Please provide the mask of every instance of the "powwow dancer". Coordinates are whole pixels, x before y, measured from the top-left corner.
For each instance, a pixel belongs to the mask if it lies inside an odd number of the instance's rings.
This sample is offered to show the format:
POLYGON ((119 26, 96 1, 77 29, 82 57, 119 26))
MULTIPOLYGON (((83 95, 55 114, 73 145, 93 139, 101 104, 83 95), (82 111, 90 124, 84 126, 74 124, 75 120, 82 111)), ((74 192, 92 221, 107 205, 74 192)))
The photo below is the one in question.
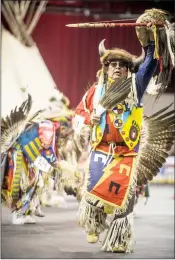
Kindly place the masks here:
MULTIPOLYGON (((8 153, 7 170, 5 170, 5 176, 3 184, 3 188, 2 192, 4 195, 6 201, 11 200, 13 212, 12 217, 12 223, 15 224, 31 223, 35 223, 35 220, 31 218, 35 211, 40 205, 40 200, 38 200, 38 197, 42 192, 45 180, 49 177, 45 175, 49 175, 53 168, 52 166, 58 162, 56 155, 54 151, 55 142, 55 127, 53 123, 49 121, 42 121, 39 123, 30 123, 20 135, 16 141, 12 144, 8 153), (9 168, 10 164, 12 166, 9 168)), ((9 122, 13 122, 13 118, 9 118, 9 122)), ((42 212, 38 212, 40 217, 42 212)))
POLYGON ((164 113, 170 106, 163 109, 151 116, 143 116, 143 110, 141 102, 144 93, 158 66, 159 57, 162 57, 160 71, 156 81, 157 85, 152 86, 152 90, 160 95, 166 87, 169 81, 174 60, 171 52, 175 45, 173 36, 174 34, 174 24, 168 23, 168 14, 160 10, 154 9, 147 11, 137 19, 137 23, 143 23, 147 22, 148 26, 144 26, 136 27, 137 36, 146 54, 145 59, 143 56, 136 58, 132 55, 124 50, 118 49, 106 50, 102 41, 99 46, 99 51, 102 68, 99 77, 98 84, 94 84, 85 94, 82 100, 76 109, 76 114, 75 119, 77 122, 75 130, 80 131, 82 125, 86 124, 91 126, 91 149, 88 180, 86 182, 86 190, 80 204, 79 211, 79 224, 86 230, 88 243, 96 243, 99 239, 99 235, 104 229, 108 229, 102 244, 102 251, 123 252, 132 252, 134 239, 133 228, 133 210, 135 198, 136 186, 145 184, 156 175, 168 155, 167 152, 172 146, 174 138, 174 125, 175 121, 172 115, 174 111, 164 113), (106 222, 107 214, 111 214, 115 212, 115 216, 108 228, 106 222), (163 30, 158 30, 154 23, 161 22, 165 23, 163 30), (145 123, 144 131, 141 132, 143 118, 145 123), (139 151, 138 149, 139 139, 140 141, 139 151))
POLYGON ((136 191, 135 206, 138 202, 141 195, 143 198, 145 198, 145 203, 144 203, 146 206, 148 199, 149 195, 150 197, 149 187, 149 183, 145 184, 147 185, 137 186, 136 191))
MULTIPOLYGON (((44 216, 40 209, 40 205, 45 203, 44 198, 44 193, 50 193, 51 198, 53 194, 50 191, 49 183, 54 181, 53 171, 64 171, 64 175, 61 179, 68 178, 73 179, 72 182, 76 179, 74 172, 70 164, 71 172, 67 172, 67 166, 63 165, 64 161, 60 161, 60 158, 58 148, 58 142, 62 132, 60 119, 57 121, 46 120, 37 113, 36 117, 31 119, 27 117, 31 107, 31 96, 29 95, 28 99, 20 106, 11 111, 10 115, 1 120, 1 128, 2 134, 1 138, 2 150, 2 154, 5 159, 4 162, 4 170, 3 168, 4 175, 2 189, 2 198, 10 208, 12 208, 12 224, 37 223, 32 217, 34 214, 40 217, 44 216)), ((64 113, 62 108, 59 112, 60 117, 64 113)))
MULTIPOLYGON (((56 144, 57 149, 57 153, 59 156, 59 160, 61 160, 61 169, 54 170, 54 188, 57 193, 57 196, 52 196, 54 202, 55 197, 55 201, 60 198, 62 201, 65 191, 68 195, 72 195, 80 197, 80 193, 82 177, 83 174, 78 169, 79 165, 79 161, 82 153, 86 148, 87 143, 88 135, 87 131, 82 131, 80 135, 78 135, 73 131, 72 126, 72 118, 75 112, 69 109, 64 109, 60 115, 59 110, 55 106, 49 114, 45 114, 46 118, 54 122, 59 122, 59 135, 58 141, 56 144)), ((58 204, 60 203, 55 203, 58 204)))

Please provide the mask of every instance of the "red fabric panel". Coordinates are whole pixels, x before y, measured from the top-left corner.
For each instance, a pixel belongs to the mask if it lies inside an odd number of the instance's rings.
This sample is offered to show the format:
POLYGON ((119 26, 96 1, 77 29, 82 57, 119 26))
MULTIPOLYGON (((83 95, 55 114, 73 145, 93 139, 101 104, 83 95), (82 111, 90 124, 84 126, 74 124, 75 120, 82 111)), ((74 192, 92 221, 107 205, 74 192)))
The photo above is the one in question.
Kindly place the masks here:
POLYGON ((63 92, 71 101, 71 107, 75 108, 80 101, 88 85, 96 81, 96 73, 101 67, 98 52, 98 46, 101 40, 105 38, 106 40, 106 48, 110 48, 117 47, 125 49, 133 54, 139 55, 141 52, 141 48, 136 36, 135 29, 133 28, 118 28, 96 29, 69 28, 65 26, 66 24, 94 21, 92 18, 75 16, 69 16, 54 14, 44 14, 41 18, 33 34, 33 37, 36 42, 48 68, 59 90, 63 92))

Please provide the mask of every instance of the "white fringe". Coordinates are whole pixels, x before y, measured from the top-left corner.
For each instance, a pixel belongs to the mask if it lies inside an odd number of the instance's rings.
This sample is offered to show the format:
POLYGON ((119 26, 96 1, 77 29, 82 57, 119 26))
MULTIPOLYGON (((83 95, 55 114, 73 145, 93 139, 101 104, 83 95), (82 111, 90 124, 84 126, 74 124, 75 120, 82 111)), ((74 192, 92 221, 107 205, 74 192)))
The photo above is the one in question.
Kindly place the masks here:
POLYGON ((107 228, 108 228, 108 226, 106 222, 106 218, 107 216, 102 209, 99 208, 89 204, 85 199, 84 196, 80 203, 78 215, 78 219, 79 225, 85 229, 87 233, 91 232, 97 234, 99 234, 107 228))
POLYGON ((117 219, 112 222, 110 227, 103 242, 101 250, 104 251, 114 251, 114 248, 118 248, 120 246, 124 247, 125 254, 126 253, 128 253, 133 252, 134 242, 135 241, 134 236, 134 232, 133 227, 134 229, 133 216, 133 212, 131 213, 125 217, 117 219))

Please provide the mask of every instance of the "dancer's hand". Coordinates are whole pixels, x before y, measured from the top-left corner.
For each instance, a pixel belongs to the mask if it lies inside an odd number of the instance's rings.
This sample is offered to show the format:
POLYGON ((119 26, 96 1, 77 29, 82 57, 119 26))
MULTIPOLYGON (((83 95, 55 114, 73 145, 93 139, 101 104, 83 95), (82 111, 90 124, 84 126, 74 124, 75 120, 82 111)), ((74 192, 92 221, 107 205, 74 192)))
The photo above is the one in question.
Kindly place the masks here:
POLYGON ((156 23, 155 20, 148 17, 144 17, 147 15, 144 14, 142 15, 138 18, 136 22, 139 23, 147 23, 147 26, 137 26, 136 29, 136 33, 139 40, 142 46, 144 47, 148 45, 150 41, 154 41, 154 36, 152 28, 152 26, 156 23))
POLYGON ((147 28, 149 31, 149 39, 150 41, 154 41, 155 39, 154 40, 154 35, 152 29, 152 25, 153 27, 156 23, 156 21, 154 20, 151 21, 147 23, 147 28))
MULTIPOLYGON (((136 29, 136 33, 139 40, 142 46, 144 47, 148 45, 150 41, 154 41, 154 29, 153 25, 154 25, 158 22, 163 22, 164 24, 166 17, 166 11, 161 10, 153 8, 154 9, 147 10, 141 15, 139 17, 136 21, 136 23, 147 23, 147 26, 137 26, 136 29)), ((158 30, 159 30, 158 26, 157 29, 158 30)))

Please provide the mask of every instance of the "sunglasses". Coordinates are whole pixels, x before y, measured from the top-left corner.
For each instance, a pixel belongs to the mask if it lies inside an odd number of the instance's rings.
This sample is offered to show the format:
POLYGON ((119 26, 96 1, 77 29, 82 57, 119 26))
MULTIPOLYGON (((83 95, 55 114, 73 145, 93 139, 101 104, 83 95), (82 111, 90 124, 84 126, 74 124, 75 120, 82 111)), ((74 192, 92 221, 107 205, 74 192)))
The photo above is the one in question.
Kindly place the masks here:
POLYGON ((113 61, 109 63, 109 67, 110 66, 113 68, 119 67, 120 68, 124 68, 124 67, 128 68, 128 66, 126 62, 120 61, 113 61))

